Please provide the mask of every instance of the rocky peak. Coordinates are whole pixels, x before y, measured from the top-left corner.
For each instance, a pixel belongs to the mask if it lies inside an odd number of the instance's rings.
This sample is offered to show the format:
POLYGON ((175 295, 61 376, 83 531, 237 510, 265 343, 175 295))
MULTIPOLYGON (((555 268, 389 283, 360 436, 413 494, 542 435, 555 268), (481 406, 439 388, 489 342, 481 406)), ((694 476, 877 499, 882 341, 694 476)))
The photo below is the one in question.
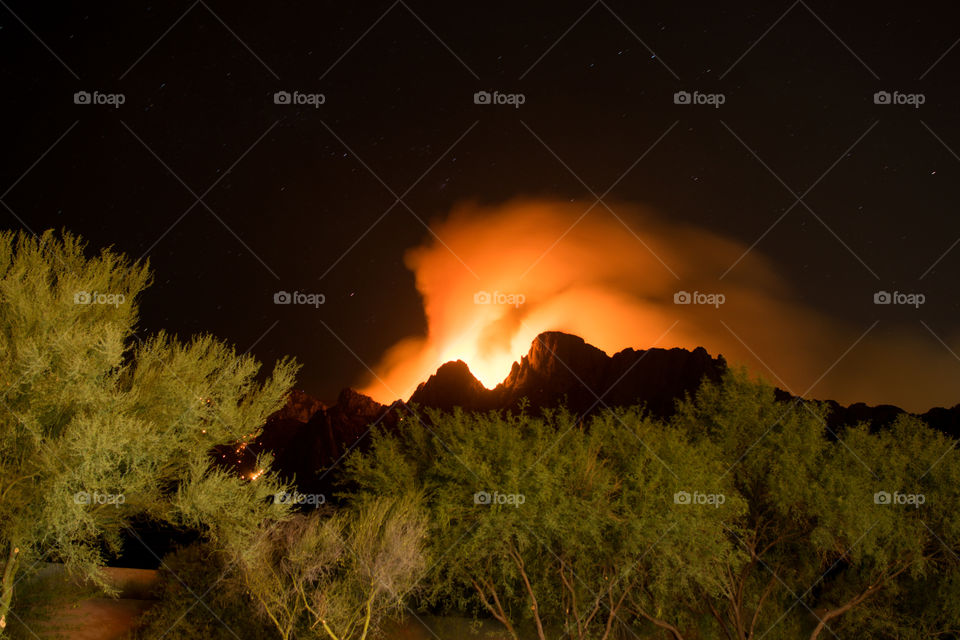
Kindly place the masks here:
POLYGON ((270 419, 282 421, 292 420, 297 422, 306 423, 317 413, 325 408, 322 402, 310 395, 298 389, 291 389, 287 396, 286 404, 279 410, 272 415, 270 419))
POLYGON ((514 363, 509 375, 496 389, 523 389, 539 385, 548 379, 552 386, 568 387, 578 382, 577 378, 594 378, 600 373, 609 358, 603 351, 586 343, 581 337, 556 331, 542 333, 535 338, 527 355, 522 357, 519 363, 514 363))
POLYGON ((491 406, 492 397, 490 392, 474 377, 466 363, 460 360, 445 363, 425 382, 421 383, 408 401, 423 406, 450 410, 457 406, 477 409, 491 406))
POLYGON ((470 372, 468 365, 462 361, 448 362, 416 390, 409 400, 420 405, 448 410, 458 406, 467 410, 512 409, 525 397, 533 408, 554 407, 563 403, 573 412, 583 413, 607 406, 646 403, 652 412, 665 415, 671 411, 676 400, 697 387, 703 378, 718 379, 727 364, 722 358, 712 358, 702 347, 692 351, 681 349, 623 350, 612 357, 577 336, 551 330, 536 336, 528 353, 515 363, 506 379, 493 390, 486 390, 470 372))

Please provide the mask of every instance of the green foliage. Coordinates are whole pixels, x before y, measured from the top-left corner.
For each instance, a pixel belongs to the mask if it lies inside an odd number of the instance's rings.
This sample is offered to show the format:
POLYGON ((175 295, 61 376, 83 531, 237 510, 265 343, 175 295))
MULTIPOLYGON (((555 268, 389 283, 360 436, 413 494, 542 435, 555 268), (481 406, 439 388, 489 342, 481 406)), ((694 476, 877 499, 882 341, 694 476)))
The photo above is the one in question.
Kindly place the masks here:
POLYGON ((182 342, 164 333, 142 340, 136 336, 137 299, 150 280, 147 264, 134 263, 108 249, 89 259, 81 241, 73 235, 48 232, 38 239, 24 234, 0 233, 0 546, 0 557, 5 558, 0 601, 0 628, 4 622, 18 574, 40 559, 63 563, 73 572, 108 588, 98 571, 107 553, 119 552, 121 531, 135 518, 147 518, 196 527, 213 538, 236 537, 271 513, 260 495, 280 491, 266 476, 254 483, 212 469, 209 454, 212 446, 250 439, 268 415, 282 405, 285 393, 292 385, 298 365, 284 358, 269 377, 260 376, 258 362, 208 335, 182 342))
POLYGON ((277 636, 272 627, 250 614, 252 604, 245 594, 235 566, 226 561, 225 555, 206 543, 195 543, 171 553, 163 558, 156 596, 159 603, 144 614, 133 636, 134 640, 153 640, 157 638, 168 640, 235 640, 239 637, 248 640, 272 640, 277 636))
POLYGON ((396 436, 378 432, 369 454, 357 454, 348 461, 348 477, 369 495, 423 491, 430 509, 432 554, 440 560, 429 577, 433 601, 456 609, 479 608, 500 621, 515 638, 520 625, 532 625, 542 638, 555 629, 580 638, 603 637, 644 615, 661 623, 666 610, 682 619, 682 603, 695 585, 708 592, 718 589, 717 561, 738 556, 719 524, 743 511, 743 505, 718 478, 720 472, 711 443, 693 443, 677 430, 663 427, 635 410, 603 413, 585 427, 566 411, 548 412, 543 416, 430 412, 428 426, 406 418, 396 436), (686 489, 713 494, 730 493, 729 499, 717 506, 676 504, 673 495, 686 489))
POLYGON ((825 470, 825 486, 832 495, 842 496, 823 517, 823 528, 830 531, 848 567, 841 579, 828 583, 819 601, 822 607, 835 610, 850 602, 858 602, 850 614, 838 619, 832 626, 852 633, 891 638, 930 637, 947 629, 960 630, 960 555, 960 492, 960 466, 954 441, 928 428, 916 418, 903 416, 888 430, 871 435, 863 425, 841 433, 844 445, 825 470))
POLYGON ((405 599, 415 588, 427 563, 423 549, 426 525, 424 516, 415 499, 374 498, 333 513, 318 510, 263 527, 249 543, 236 550, 236 562, 243 585, 264 620, 268 620, 282 639, 315 637, 333 640, 362 640, 378 630, 386 615, 402 613, 405 599))
POLYGON ((429 509, 431 553, 437 561, 428 577, 425 604, 493 616, 515 639, 531 628, 542 638, 565 633, 578 638, 606 638, 616 633, 659 633, 672 638, 847 637, 927 637, 960 627, 957 599, 960 582, 960 461, 955 442, 908 416, 878 434, 856 425, 835 434, 826 428, 826 407, 815 403, 777 401, 772 388, 735 371, 716 384, 708 382, 667 421, 652 420, 637 409, 600 412, 585 424, 563 411, 546 411, 543 416, 427 412, 425 421, 405 417, 395 432, 376 431, 370 451, 356 453, 347 461, 346 478, 363 496, 423 494, 429 509))
POLYGON ((749 505, 748 511, 730 524, 730 533, 749 554, 745 562, 731 566, 718 603, 718 624, 730 633, 747 637, 791 625, 814 637, 847 629, 853 638, 868 628, 873 634, 925 609, 927 628, 942 630, 957 627, 956 607, 934 614, 930 608, 905 606, 912 594, 916 606, 918 590, 932 592, 938 578, 956 575, 960 508, 956 487, 960 478, 960 463, 952 441, 913 417, 902 417, 890 428, 872 435, 864 425, 850 427, 837 434, 827 432, 824 407, 807 403, 776 403, 771 387, 749 381, 744 374, 729 374, 721 384, 704 383, 694 400, 682 404, 673 422, 681 428, 719 443, 730 466, 728 473, 749 505))
POLYGON ((728 374, 720 384, 704 382, 694 399, 681 403, 671 423, 694 438, 711 441, 719 448, 724 477, 732 481, 737 493, 745 499, 749 509, 724 525, 730 538, 744 554, 739 561, 726 566, 720 588, 714 595, 714 622, 727 633, 737 637, 759 636, 772 627, 784 631, 794 620, 787 614, 807 615, 807 609, 796 603, 794 596, 805 593, 836 558, 827 559, 831 551, 814 543, 820 521, 833 502, 820 487, 823 467, 832 448, 826 437, 823 407, 776 401, 773 388, 749 380, 745 373, 728 374))

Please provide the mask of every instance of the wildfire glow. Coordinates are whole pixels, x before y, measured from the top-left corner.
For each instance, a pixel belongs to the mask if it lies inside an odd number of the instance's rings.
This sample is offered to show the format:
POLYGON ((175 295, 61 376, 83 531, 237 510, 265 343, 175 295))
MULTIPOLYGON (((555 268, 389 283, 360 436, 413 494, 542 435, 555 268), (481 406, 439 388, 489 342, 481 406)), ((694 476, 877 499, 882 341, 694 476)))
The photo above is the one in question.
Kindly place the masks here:
MULTIPOLYGON (((446 221, 434 227, 437 239, 406 254, 407 265, 415 272, 417 287, 423 297, 428 329, 426 338, 409 338, 394 346, 377 369, 377 376, 364 391, 383 402, 407 396, 443 362, 462 359, 485 386, 492 388, 506 377, 513 362, 526 353, 536 335, 546 330, 561 330, 580 335, 609 354, 629 346, 697 346, 697 333, 690 322, 672 327, 687 309, 672 304, 676 290, 717 290, 715 278, 742 253, 740 246, 701 231, 663 225, 636 207, 616 207, 618 219, 599 205, 582 218, 590 203, 522 200, 491 208, 469 205, 456 210, 446 221), (704 286, 707 272, 713 276, 712 288, 704 286)), ((743 287, 745 278, 757 285, 774 286, 778 281, 756 256, 747 256, 741 269, 724 285, 724 291, 743 287)))
MULTIPOLYGON (((587 202, 524 199, 493 206, 469 204, 458 207, 444 221, 430 225, 433 232, 426 243, 409 251, 405 257, 423 299, 427 335, 403 339, 387 352, 362 390, 382 403, 406 398, 444 362, 461 359, 488 389, 505 379, 513 362, 527 353, 535 336, 550 329, 574 333, 610 354, 628 347, 705 347, 713 354, 723 353, 731 363, 745 365, 779 386, 802 394, 854 343, 865 327, 847 326, 803 306, 761 251, 696 227, 671 223, 638 206, 609 203, 613 211, 587 202), (674 304, 678 291, 724 295, 723 305, 674 304)), ((850 401, 897 401, 908 407, 930 401, 904 397, 905 388, 921 388, 931 397, 953 398, 953 388, 939 376, 931 376, 927 386, 916 385, 916 374, 875 364, 893 352, 911 351, 915 362, 919 351, 946 367, 948 358, 914 339, 901 337, 865 340, 819 383, 812 395, 850 401), (862 371, 870 371, 874 379, 863 380, 862 371)))

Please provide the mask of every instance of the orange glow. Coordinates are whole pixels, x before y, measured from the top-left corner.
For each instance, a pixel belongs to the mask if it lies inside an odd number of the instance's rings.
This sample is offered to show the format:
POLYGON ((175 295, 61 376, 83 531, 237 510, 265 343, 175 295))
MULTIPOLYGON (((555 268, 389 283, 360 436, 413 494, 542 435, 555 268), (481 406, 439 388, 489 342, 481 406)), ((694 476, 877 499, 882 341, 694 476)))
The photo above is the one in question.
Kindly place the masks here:
MULTIPOLYGON (((907 408, 929 406, 937 399, 954 399, 953 385, 934 367, 956 367, 947 353, 902 336, 873 336, 857 345, 829 375, 817 381, 856 340, 866 327, 848 326, 803 306, 761 250, 699 228, 667 222, 640 206, 608 202, 615 215, 601 204, 590 209, 591 202, 521 199, 494 206, 468 204, 457 207, 446 219, 430 226, 435 235, 406 254, 406 264, 414 273, 424 306, 427 336, 405 338, 389 349, 361 390, 382 403, 405 399, 445 361, 463 359, 483 385, 492 389, 508 375, 512 363, 527 353, 535 336, 550 329, 573 333, 610 354, 628 347, 705 347, 714 355, 723 354, 732 365, 743 365, 777 385, 800 395, 817 382, 810 396, 848 401, 896 402, 907 408), (917 373, 878 365, 893 352, 910 348, 924 371, 934 369, 923 385, 917 384, 917 373), (677 291, 724 295, 723 305, 674 304, 677 291), (862 371, 869 371, 873 378, 865 381, 862 371)), ((870 304, 871 291, 853 292, 870 304)))
MULTIPOLYGON (((409 251, 406 257, 424 301, 428 338, 409 338, 392 347, 376 370, 380 380, 374 379, 362 390, 383 402, 405 398, 444 362, 461 359, 488 389, 505 379, 513 362, 526 353, 536 335, 548 329, 572 332, 609 353, 631 346, 698 346, 698 333, 690 323, 670 328, 686 310, 671 303, 678 289, 718 290, 716 281, 711 288, 701 285, 706 273, 720 274, 739 254, 740 247, 702 231, 663 225, 635 206, 614 208, 630 229, 599 205, 577 222, 590 203, 523 200, 492 208, 469 205, 459 208, 447 220, 433 227, 439 239, 409 251)), ((775 286, 777 278, 754 255, 723 290, 742 286, 746 273, 757 286, 775 286)))

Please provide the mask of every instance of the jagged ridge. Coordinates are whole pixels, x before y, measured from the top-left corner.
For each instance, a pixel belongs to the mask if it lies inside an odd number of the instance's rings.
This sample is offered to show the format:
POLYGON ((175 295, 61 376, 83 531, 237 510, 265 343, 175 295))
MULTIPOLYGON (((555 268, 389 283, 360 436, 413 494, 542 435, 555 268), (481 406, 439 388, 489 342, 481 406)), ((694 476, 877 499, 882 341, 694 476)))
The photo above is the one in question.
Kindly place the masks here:
MULTIPOLYGON (((526 397, 532 410, 562 405, 581 415, 601 408, 644 404, 653 415, 669 416, 677 400, 695 391, 704 378, 718 380, 728 366, 722 356, 712 357, 702 346, 691 351, 678 348, 637 350, 629 348, 610 356, 578 337, 560 332, 545 332, 536 337, 528 354, 514 364, 504 382, 488 390, 474 377, 464 361, 446 362, 404 402, 383 405, 352 389, 343 389, 334 405, 326 407, 303 392, 292 392, 287 407, 270 417, 257 443, 246 452, 239 468, 250 471, 257 451, 267 450, 275 454, 275 468, 289 478, 295 477, 301 491, 330 491, 330 478, 324 473, 353 447, 364 446, 364 437, 372 424, 395 427, 399 412, 409 410, 408 404, 450 410, 457 407, 472 411, 513 409, 526 397)), ((831 410, 827 425, 834 430, 843 425, 867 422, 875 429, 887 425, 905 411, 892 405, 869 406, 861 403, 845 406, 828 400, 831 410)), ((960 404, 950 409, 935 408, 919 416, 932 426, 956 437, 960 432, 960 404)), ((788 392, 777 390, 779 399, 795 399, 788 392)))

